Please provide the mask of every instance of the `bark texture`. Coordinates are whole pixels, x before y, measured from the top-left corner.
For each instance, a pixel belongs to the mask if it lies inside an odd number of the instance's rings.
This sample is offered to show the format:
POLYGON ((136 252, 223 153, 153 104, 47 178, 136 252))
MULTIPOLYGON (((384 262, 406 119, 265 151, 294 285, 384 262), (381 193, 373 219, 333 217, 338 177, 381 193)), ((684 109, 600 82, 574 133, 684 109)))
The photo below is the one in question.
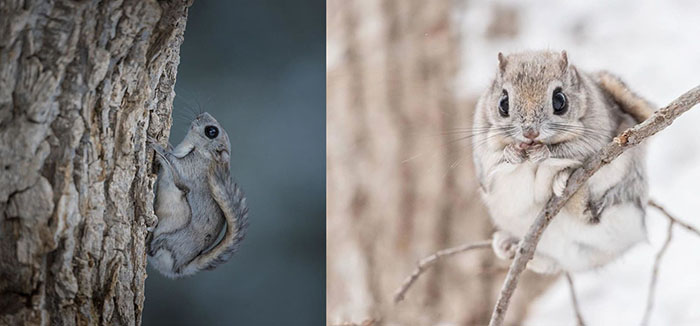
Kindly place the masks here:
POLYGON ((145 145, 147 136, 163 139, 169 133, 174 84, 188 8, 192 0, 154 1, 133 0, 117 1, 41 1, 1 0, 0 5, 0 325, 140 325, 144 299, 146 227, 156 222, 152 207, 155 175, 151 169, 152 155, 145 145))
MULTIPOLYGON (((327 45, 328 49, 327 94, 327 319, 330 324, 357 323, 375 321, 389 325, 431 325, 436 324, 483 325, 487 323, 508 265, 497 260, 489 250, 473 251, 441 261, 418 280, 402 302, 394 304, 392 296, 414 269, 416 262, 438 250, 466 243, 489 239, 493 230, 478 196, 478 186, 474 176, 469 140, 455 141, 454 128, 470 128, 475 99, 457 99, 455 77, 460 64, 459 51, 470 44, 460 44, 459 27, 453 18, 456 11, 464 9, 459 1, 385 0, 332 0, 327 3, 327 45)), ((524 317, 527 305, 542 289, 548 279, 528 273, 509 320, 516 322, 524 317)))

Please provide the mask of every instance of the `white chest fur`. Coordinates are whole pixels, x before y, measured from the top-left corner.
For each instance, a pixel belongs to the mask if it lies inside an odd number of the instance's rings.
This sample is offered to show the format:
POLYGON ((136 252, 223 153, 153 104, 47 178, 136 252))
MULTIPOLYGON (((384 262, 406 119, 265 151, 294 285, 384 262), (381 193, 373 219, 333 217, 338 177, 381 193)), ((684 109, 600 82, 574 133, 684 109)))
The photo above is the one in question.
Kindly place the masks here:
POLYGON ((499 227, 518 237, 523 236, 529 226, 552 194, 552 181, 555 174, 566 168, 578 165, 578 161, 565 159, 548 159, 538 163, 528 161, 517 165, 502 163, 494 167, 487 176, 486 181, 487 192, 483 194, 484 198, 494 220, 499 227))
MULTIPOLYGON (((612 206, 604 211, 598 224, 590 224, 582 213, 578 215, 564 209, 557 215, 543 235, 536 252, 554 259, 563 269, 571 271, 582 270, 605 264, 635 243, 644 239, 643 212, 630 203, 612 206)), ((552 182, 556 174, 561 170, 579 165, 577 161, 565 159, 548 159, 537 164, 528 161, 517 165, 502 163, 493 167, 486 176, 483 197, 493 220, 497 227, 517 238, 523 237, 552 194, 552 182)), ((630 164, 631 155, 623 155, 598 171, 585 185, 595 197, 620 181, 630 164)))

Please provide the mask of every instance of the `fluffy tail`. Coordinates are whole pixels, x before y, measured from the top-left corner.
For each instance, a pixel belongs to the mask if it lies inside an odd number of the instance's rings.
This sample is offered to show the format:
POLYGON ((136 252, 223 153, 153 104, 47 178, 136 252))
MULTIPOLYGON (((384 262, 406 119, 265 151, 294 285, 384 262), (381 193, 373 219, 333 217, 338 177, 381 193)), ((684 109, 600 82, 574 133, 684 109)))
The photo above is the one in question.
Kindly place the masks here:
POLYGON ((602 71, 597 74, 597 83, 606 94, 625 112, 632 116, 638 123, 644 121, 654 113, 655 107, 653 104, 642 97, 636 94, 618 77, 606 71, 602 71))
POLYGON ((226 221, 226 231, 224 236, 214 248, 199 256, 189 263, 183 274, 188 274, 189 270, 193 270, 212 269, 221 264, 229 260, 238 249, 245 236, 248 223, 248 209, 245 196, 231 176, 227 166, 213 162, 211 168, 208 179, 209 188, 215 201, 216 201, 223 213, 226 221))

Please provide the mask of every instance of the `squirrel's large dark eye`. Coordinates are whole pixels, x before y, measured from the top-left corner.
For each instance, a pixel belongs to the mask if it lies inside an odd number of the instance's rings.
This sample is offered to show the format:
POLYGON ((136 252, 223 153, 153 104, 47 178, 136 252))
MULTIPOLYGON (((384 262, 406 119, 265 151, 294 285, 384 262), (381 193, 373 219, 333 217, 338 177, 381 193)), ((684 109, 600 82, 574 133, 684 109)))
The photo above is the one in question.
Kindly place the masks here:
POLYGON ((552 101, 552 103, 554 111, 553 111, 555 115, 560 115, 565 114, 568 108, 568 103, 567 98, 560 88, 556 88, 553 94, 552 101))
POLYGON ((204 130, 205 134, 208 138, 213 139, 217 137, 219 133, 219 131, 217 127, 213 126, 206 126, 204 130))
POLYGON ((502 96, 501 96, 499 101, 498 108, 499 114, 503 117, 508 117, 509 115, 509 100, 507 91, 503 90, 502 96))

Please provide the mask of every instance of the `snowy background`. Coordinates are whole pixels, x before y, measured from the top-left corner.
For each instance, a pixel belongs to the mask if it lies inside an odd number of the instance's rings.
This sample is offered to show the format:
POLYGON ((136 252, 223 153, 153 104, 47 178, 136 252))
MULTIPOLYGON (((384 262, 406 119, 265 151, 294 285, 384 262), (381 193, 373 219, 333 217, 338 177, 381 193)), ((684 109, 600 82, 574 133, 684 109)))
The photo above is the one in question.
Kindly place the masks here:
MULTIPOLYGON (((468 1, 455 17, 462 27, 462 69, 455 87, 463 98, 478 96, 493 75, 498 51, 506 53, 529 49, 567 50, 570 62, 587 71, 608 70, 617 74, 638 93, 660 106, 666 105, 676 97, 700 83, 700 1, 683 0, 669 1, 606 1, 602 0, 573 2, 555 1, 468 1), (493 24, 494 12, 505 8, 515 9, 517 15, 505 23, 515 26, 515 32, 510 35, 492 36, 489 31, 493 24)), ((613 264, 599 270, 573 275, 582 311, 588 325, 638 325, 643 316, 654 257, 665 240, 667 219, 651 208, 647 217, 649 243, 639 245, 613 264)), ((671 126, 649 141, 648 161, 651 197, 677 217, 700 228, 700 136, 700 107, 684 115, 671 126)), ((676 225, 673 240, 661 265, 651 325, 700 325, 700 238, 676 225)), ((567 283, 562 277, 532 306, 526 325, 570 325, 574 322, 567 283)))

